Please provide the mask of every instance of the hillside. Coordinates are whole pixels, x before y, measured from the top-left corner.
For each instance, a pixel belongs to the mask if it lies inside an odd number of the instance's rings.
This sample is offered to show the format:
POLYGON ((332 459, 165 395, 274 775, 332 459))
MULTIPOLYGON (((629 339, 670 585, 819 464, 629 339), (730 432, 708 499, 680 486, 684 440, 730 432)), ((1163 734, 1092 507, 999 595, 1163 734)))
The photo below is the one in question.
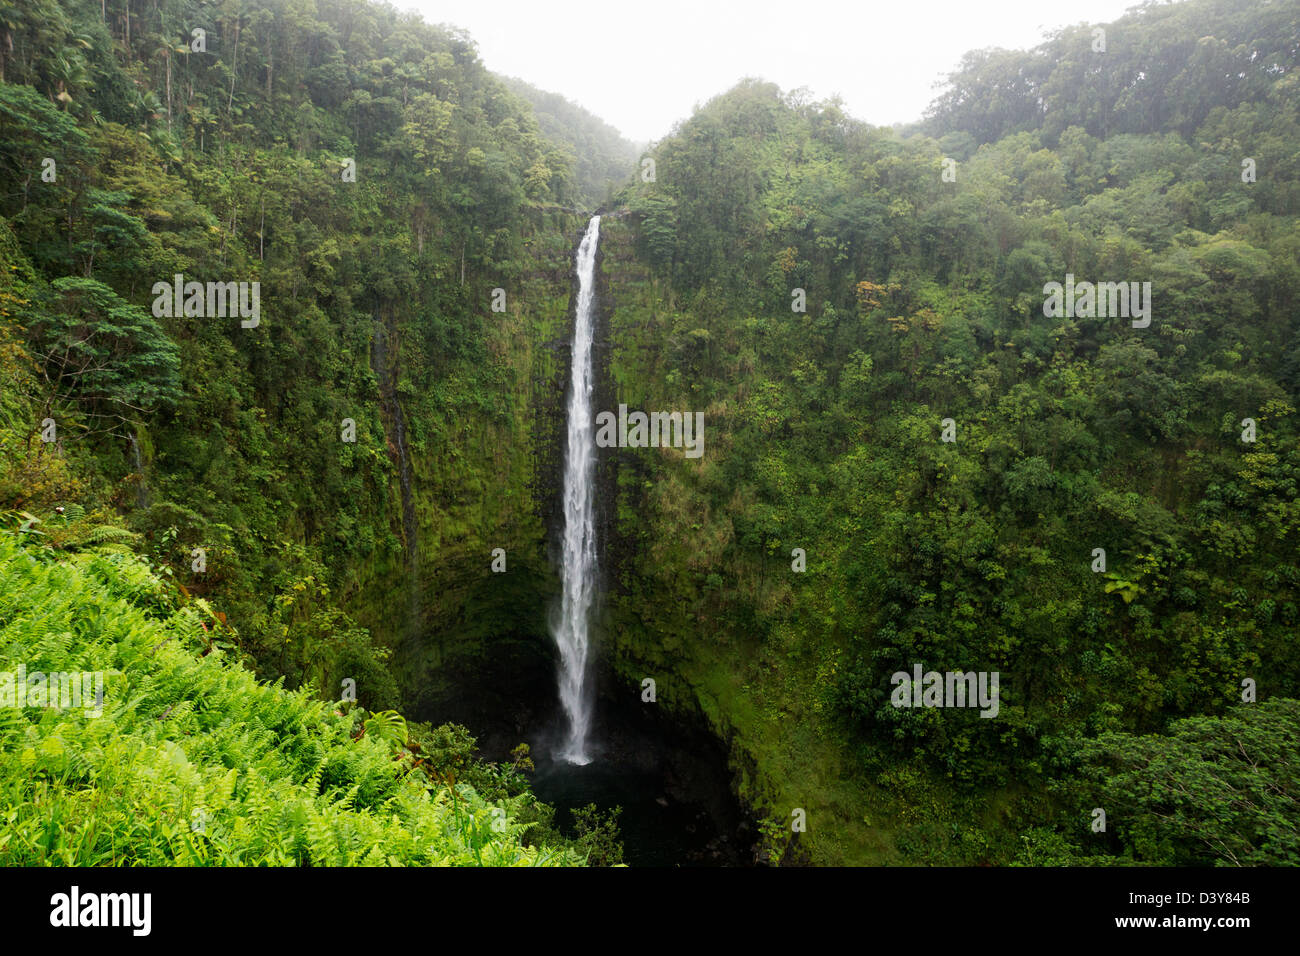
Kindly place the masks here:
MULTIPOLYGON (((822 863, 1034 861, 1041 840, 1069 846, 1072 859, 1204 864, 1228 858, 1195 835, 1225 825, 1204 806, 1182 830, 1162 824, 1179 792, 1215 799, 1189 768, 1176 782, 1128 791, 1096 769, 1138 750, 1181 718, 1250 722, 1261 699, 1300 697, 1297 601, 1300 196, 1296 5, 1193 2, 1139 10, 1106 27, 1106 53, 1093 53, 1091 29, 1069 30, 1033 52, 972 55, 919 129, 903 136, 856 121, 841 110, 752 80, 711 101, 654 149, 658 181, 626 190, 634 226, 607 239, 613 297, 611 378, 629 408, 702 410, 709 436, 701 462, 653 449, 617 451, 619 566, 610 630, 624 675, 656 674, 663 698, 702 712, 731 746, 742 790, 783 845, 795 809, 807 811, 807 832, 792 839, 804 859, 822 863), (891 674, 924 670, 1000 673, 998 717, 895 707, 891 674), (1149 317, 1048 313, 1048 282, 1149 283, 1149 317), (1089 832, 1090 813, 1102 806, 1113 823, 1104 837, 1089 832), (1135 100, 1137 73, 1155 89, 1135 100)), ((1293 825, 1242 839, 1270 860, 1293 859, 1298 833, 1293 825)), ((1264 775, 1294 810, 1295 775, 1272 762, 1264 775)))
POLYGON ((828 101, 749 79, 704 104, 649 150, 656 176, 634 176, 636 155, 613 128, 573 103, 487 71, 466 34, 364 0, 268 0, 215 7, 199 0, 31 0, 0 15, 0 669, 103 671, 105 716, 42 707, 0 708, 0 761, 12 816, 0 828, 0 863, 618 863, 612 806, 567 831, 532 793, 559 705, 552 625, 576 302, 575 256, 593 206, 604 210, 594 262, 596 408, 701 413, 704 451, 601 446, 595 465, 600 580, 591 668, 614 777, 637 783, 647 840, 694 786, 713 818, 668 816, 712 861, 827 865, 1294 864, 1300 857, 1294 741, 1300 692, 1300 307, 1300 2, 1203 0, 1140 6, 1113 23, 1064 29, 1032 51, 973 51, 914 127, 875 128, 828 101), (997 709, 900 702, 896 680, 920 672, 998 675, 997 709), (201 805, 225 835, 196 840, 187 820, 201 805))
POLYGON ((26 674, 5 674, 9 706, 0 709, 4 801, 9 813, 0 832, 0 864, 13 865, 576 865, 586 854, 529 845, 526 832, 539 821, 529 794, 492 804, 445 769, 441 778, 428 772, 433 755, 410 743, 402 719, 323 702, 308 690, 293 692, 258 681, 223 652, 231 635, 201 598, 176 605, 177 595, 129 553, 84 553, 56 562, 46 549, 24 550, 19 539, 42 534, 32 526, 23 534, 0 534, 0 659, 22 662, 26 674), (75 698, 66 683, 54 691, 56 675, 72 675, 80 692, 83 674, 95 675, 75 698))
POLYGON ((614 191, 624 185, 636 167, 639 150, 613 127, 577 104, 557 94, 541 90, 517 78, 506 78, 505 83, 511 91, 531 104, 539 129, 550 140, 567 148, 570 155, 578 197, 585 207, 594 208, 606 201, 614 191))

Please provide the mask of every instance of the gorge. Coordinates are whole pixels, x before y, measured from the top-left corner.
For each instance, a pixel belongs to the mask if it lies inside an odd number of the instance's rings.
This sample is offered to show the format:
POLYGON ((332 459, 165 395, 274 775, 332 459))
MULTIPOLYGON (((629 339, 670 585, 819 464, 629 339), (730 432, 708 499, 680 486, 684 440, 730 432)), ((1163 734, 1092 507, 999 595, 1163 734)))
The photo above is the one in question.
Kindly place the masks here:
POLYGON ((1062 28, 1028 51, 972 51, 915 123, 884 127, 847 113, 843 102, 749 78, 704 100, 659 140, 637 147, 577 105, 492 72, 467 34, 366 0, 124 1, 30 0, 0 18, 0 668, 107 673, 99 730, 55 714, 0 708, 0 774, 16 816, 0 822, 0 862, 506 863, 612 861, 572 817, 621 805, 628 862, 974 866, 1294 862, 1300 574, 1297 567, 1300 373, 1300 67, 1296 0, 1182 0, 1136 7, 1108 26, 1114 43, 1101 55, 1083 25, 1062 28), (965 706, 892 706, 890 674, 963 675, 965 706), (201 799, 239 843, 189 842, 183 816, 201 799), (208 49, 175 56, 178 24, 207 23, 208 49), (1069 308, 1067 286, 1082 274, 1096 295, 1069 308), (1103 834, 1088 825, 1096 806, 1116 824, 1103 834), (246 287, 247 321, 228 314, 246 287))

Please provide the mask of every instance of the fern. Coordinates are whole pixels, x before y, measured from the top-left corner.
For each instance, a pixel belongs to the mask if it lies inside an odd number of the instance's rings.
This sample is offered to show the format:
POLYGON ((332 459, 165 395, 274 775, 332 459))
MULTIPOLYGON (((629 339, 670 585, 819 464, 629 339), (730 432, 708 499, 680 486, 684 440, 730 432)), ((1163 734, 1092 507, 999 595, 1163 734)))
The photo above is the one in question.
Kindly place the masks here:
POLYGON ((575 851, 523 845, 524 824, 493 825, 502 815, 470 787, 459 784, 454 797, 398 759, 410 728, 393 712, 370 715, 365 735, 352 739, 352 719, 306 693, 263 682, 219 653, 201 654, 197 623, 205 608, 172 609, 166 588, 144 563, 131 556, 84 552, 53 562, 37 561, 16 536, 0 534, 0 670, 12 670, 20 662, 49 671, 103 671, 105 697, 102 717, 90 717, 81 709, 0 707, 0 865, 581 865, 575 851), (195 828, 194 808, 204 809, 203 825, 195 828))

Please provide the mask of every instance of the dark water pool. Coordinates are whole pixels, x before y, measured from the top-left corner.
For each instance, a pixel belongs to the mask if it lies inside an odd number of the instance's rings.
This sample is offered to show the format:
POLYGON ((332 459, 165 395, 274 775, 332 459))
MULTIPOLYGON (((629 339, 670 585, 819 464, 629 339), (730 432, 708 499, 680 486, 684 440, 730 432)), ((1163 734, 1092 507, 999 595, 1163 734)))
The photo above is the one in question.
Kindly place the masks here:
POLYGON ((753 832, 735 796, 725 747, 702 727, 663 712, 658 704, 641 702, 639 687, 627 687, 607 673, 597 678, 599 688, 589 749, 594 761, 582 767, 554 760, 552 753, 563 732, 552 661, 530 651, 480 662, 474 672, 455 675, 452 694, 424 698, 416 711, 418 719, 439 723, 452 721, 465 725, 477 739, 481 755, 487 760, 506 761, 514 745, 528 743, 536 769, 531 779, 534 793, 557 808, 557 825, 572 836, 572 809, 592 804, 603 810, 623 808, 618 821, 624 846, 624 862, 631 866, 719 866, 752 864, 753 832))
POLYGON ((539 798, 557 807, 556 823, 567 835, 574 836, 571 810, 593 804, 604 810, 621 807, 618 821, 624 848, 624 862, 632 866, 720 866, 745 864, 742 854, 743 833, 738 813, 729 813, 728 800, 713 799, 698 787, 699 781, 679 781, 670 766, 646 767, 621 762, 613 754, 583 766, 539 758, 532 788, 539 798))

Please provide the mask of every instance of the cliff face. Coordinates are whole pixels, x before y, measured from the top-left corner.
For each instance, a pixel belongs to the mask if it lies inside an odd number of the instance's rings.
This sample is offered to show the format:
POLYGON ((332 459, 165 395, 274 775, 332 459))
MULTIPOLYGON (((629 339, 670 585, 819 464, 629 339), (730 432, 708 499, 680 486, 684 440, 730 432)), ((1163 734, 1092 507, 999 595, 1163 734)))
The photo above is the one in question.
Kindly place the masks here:
MULTIPOLYGON (((558 594, 557 543, 562 532, 561 492, 567 388, 577 287, 572 258, 588 220, 582 215, 565 215, 540 226, 529 242, 535 259, 517 294, 507 291, 508 312, 488 315, 484 331, 502 367, 500 416, 462 410, 459 419, 409 384, 411 363, 392 353, 412 333, 399 322, 389 337, 385 363, 399 372, 381 394, 400 403, 408 430, 414 525, 419 560, 375 568, 349 609, 378 635, 389 635, 405 711, 416 719, 457 721, 472 729, 486 757, 501 759, 521 740, 543 753, 561 718, 555 683, 556 654, 547 619, 558 594), (491 571, 495 547, 506 553, 506 572, 491 571)), ((638 516, 647 505, 641 485, 653 474, 639 449, 598 448, 597 508, 602 596, 594 621, 597 739, 605 762, 634 772, 655 773, 671 797, 709 808, 738 863, 749 859, 743 809, 735 805, 725 722, 707 720, 686 668, 666 667, 664 627, 674 627, 671 607, 639 607, 632 596, 644 593, 632 576, 644 574, 660 554, 638 516), (659 684, 655 703, 642 701, 642 680, 650 676, 659 684)), ((617 410, 620 401, 641 408, 656 366, 631 363, 627 356, 645 353, 644 342, 628 347, 620 339, 641 324, 643 270, 634 256, 630 226, 617 213, 603 216, 597 260, 596 411, 617 410)), ((400 448, 390 439, 389 521, 397 535, 403 533, 400 448)), ((395 424, 385 404, 385 428, 395 424)))
MULTIPOLYGON (((743 450, 734 446, 735 400, 705 396, 702 385, 719 361, 731 362, 705 297, 682 302, 651 273, 637 251, 639 225, 634 216, 611 217, 602 230, 602 316, 600 409, 704 414, 703 456, 687 457, 681 448, 613 448, 601 453, 600 488, 606 587, 599 651, 608 693, 636 699, 646 678, 654 679, 658 714, 669 726, 701 728, 725 747, 730 789, 767 838, 756 850, 756 860, 864 865, 898 861, 891 829, 868 823, 869 817, 894 820, 901 809, 864 781, 851 749, 834 730, 832 716, 821 705, 825 676, 798 657, 799 621, 785 628, 790 644, 778 655, 763 637, 766 616, 788 616, 792 587, 788 561, 773 555, 757 566, 741 567, 728 557, 739 533, 733 517, 745 507, 728 477, 743 450), (815 833, 791 833, 791 818, 796 809, 814 822, 815 833)), ((733 384, 743 397, 744 375, 733 384)))
POLYGON ((481 290, 481 332, 494 373, 491 393, 468 396, 454 379, 439 379, 413 323, 399 321, 386 327, 386 347, 379 387, 391 460, 389 521, 406 545, 406 560, 361 569, 349 610, 376 634, 387 635, 404 703, 412 715, 470 720, 478 713, 509 705, 507 697, 491 690, 510 672, 541 673, 550 656, 545 610, 556 583, 547 548, 558 488, 571 310, 572 249, 568 239, 586 221, 571 213, 541 213, 526 241, 528 262, 516 281, 504 281, 506 311, 491 312, 491 288, 481 290), (493 572, 494 553, 504 552, 505 571, 493 572), (404 491, 403 456, 409 469, 409 494, 404 491), (465 703, 469 696, 487 699, 479 706, 465 703))
MULTIPOLYGON (((503 722, 521 729, 551 720, 554 708, 554 649, 546 621, 558 589, 557 543, 562 533, 561 486, 567 392, 577 286, 572 259, 588 220, 580 213, 551 216, 530 239, 533 262, 517 293, 508 288, 505 314, 486 313, 485 328, 491 353, 500 357, 499 414, 440 405, 436 395, 450 394, 454 383, 432 397, 419 389, 400 352, 413 331, 400 320, 379 326, 376 339, 377 372, 391 467, 387 508, 392 529, 417 554, 362 570, 349 610, 378 635, 388 635, 406 708, 417 717, 461 720, 490 739, 503 722), (402 485, 403 443, 397 440, 398 414, 404 416, 411 480, 409 523, 402 485), (492 572, 493 550, 505 551, 506 572, 492 572)), ((611 615, 611 601, 637 569, 638 539, 627 527, 619 531, 619 511, 640 508, 639 496, 625 490, 649 474, 635 449, 598 449, 597 501, 602 603, 597 610, 596 663, 599 693, 605 698, 641 693, 611 631, 626 626, 621 615, 611 615)), ((617 340, 621 304, 636 305, 631 289, 644 278, 632 250, 629 226, 617 214, 604 216, 597 258, 596 410, 613 409, 644 391, 617 340)))

